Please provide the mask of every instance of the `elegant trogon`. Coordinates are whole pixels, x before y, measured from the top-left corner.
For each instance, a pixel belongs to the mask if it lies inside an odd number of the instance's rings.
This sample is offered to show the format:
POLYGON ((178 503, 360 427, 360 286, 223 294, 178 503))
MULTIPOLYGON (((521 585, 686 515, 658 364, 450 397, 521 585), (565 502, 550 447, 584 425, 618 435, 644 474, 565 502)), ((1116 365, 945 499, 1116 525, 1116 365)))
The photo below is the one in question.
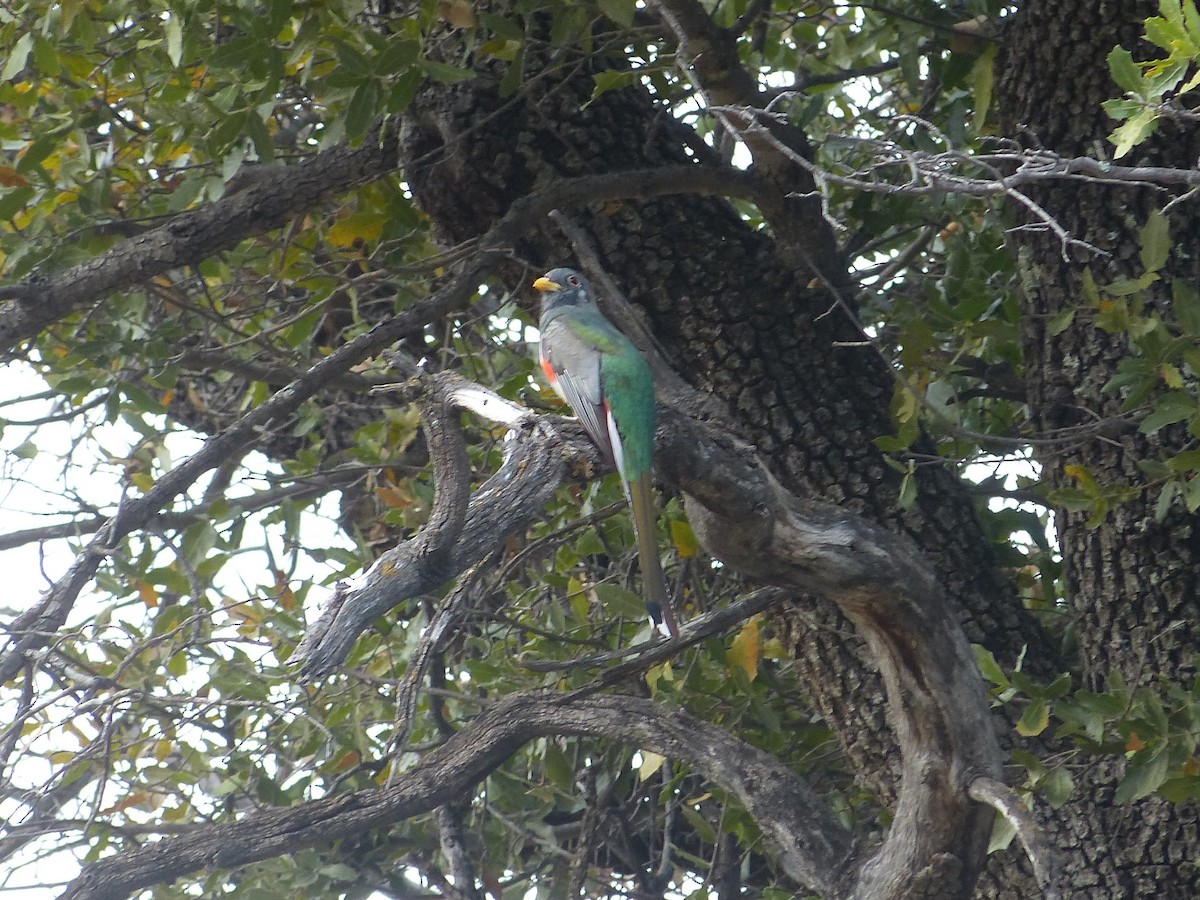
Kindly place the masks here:
POLYGON ((655 399, 652 375, 645 357, 598 309, 586 278, 569 268, 555 268, 532 284, 541 294, 541 365, 552 387, 574 410, 592 439, 616 466, 632 511, 648 611, 656 627, 664 621, 671 636, 678 636, 678 625, 666 591, 657 542, 651 480, 655 422, 655 399))

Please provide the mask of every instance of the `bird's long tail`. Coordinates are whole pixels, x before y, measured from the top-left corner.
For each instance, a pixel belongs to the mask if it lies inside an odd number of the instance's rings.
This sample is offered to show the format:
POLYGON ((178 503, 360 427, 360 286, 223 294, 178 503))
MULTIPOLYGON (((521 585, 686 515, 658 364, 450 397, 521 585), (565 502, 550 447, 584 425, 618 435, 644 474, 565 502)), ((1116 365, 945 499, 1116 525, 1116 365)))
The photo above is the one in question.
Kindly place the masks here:
POLYGON ((671 637, 678 637, 679 632, 678 623, 667 591, 656 538, 655 514, 649 476, 644 475, 627 483, 627 489, 632 510, 647 608, 651 618, 656 626, 664 622, 671 637))

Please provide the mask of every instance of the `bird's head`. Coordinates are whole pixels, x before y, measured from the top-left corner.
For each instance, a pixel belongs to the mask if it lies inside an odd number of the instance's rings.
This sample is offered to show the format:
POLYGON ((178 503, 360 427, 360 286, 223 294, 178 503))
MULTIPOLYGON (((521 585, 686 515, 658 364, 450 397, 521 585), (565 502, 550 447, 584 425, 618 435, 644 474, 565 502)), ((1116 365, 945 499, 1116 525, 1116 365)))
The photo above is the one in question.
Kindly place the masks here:
POLYGON ((572 269, 560 267, 553 269, 533 282, 533 287, 541 293, 541 306, 543 315, 548 311, 561 307, 582 307, 594 304, 588 281, 584 276, 572 269))

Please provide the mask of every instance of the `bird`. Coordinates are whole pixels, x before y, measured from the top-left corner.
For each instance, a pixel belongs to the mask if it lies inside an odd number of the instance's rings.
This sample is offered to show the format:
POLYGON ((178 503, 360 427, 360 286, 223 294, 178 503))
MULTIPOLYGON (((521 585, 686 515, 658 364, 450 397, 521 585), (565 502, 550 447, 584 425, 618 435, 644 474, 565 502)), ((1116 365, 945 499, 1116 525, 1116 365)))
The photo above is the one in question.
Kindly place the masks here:
POLYGON ((648 613, 657 631, 664 623, 671 638, 679 635, 677 619, 669 599, 658 551, 651 480, 655 422, 655 399, 653 377, 644 354, 598 310, 589 282, 580 272, 567 268, 555 268, 533 282, 533 287, 541 293, 540 327, 540 364, 552 388, 574 411, 592 440, 617 470, 632 512, 648 613))

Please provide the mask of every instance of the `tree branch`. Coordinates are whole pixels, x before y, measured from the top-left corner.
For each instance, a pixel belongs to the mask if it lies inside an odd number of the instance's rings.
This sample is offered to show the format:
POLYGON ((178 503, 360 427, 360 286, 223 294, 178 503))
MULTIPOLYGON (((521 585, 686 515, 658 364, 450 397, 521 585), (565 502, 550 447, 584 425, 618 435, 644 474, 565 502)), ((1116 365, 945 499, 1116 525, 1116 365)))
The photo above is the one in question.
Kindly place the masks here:
MULTIPOLYGON (((799 592, 817 594, 835 601, 864 634, 884 675, 892 721, 903 755, 900 799, 887 840, 853 874, 855 897, 917 896, 932 883, 943 882, 968 891, 984 861, 991 818, 989 810, 972 802, 966 791, 974 779, 999 775, 1000 757, 972 652, 929 566, 910 540, 831 505, 801 499, 784 490, 751 448, 715 424, 689 418, 671 407, 660 406, 656 446, 657 473, 682 491, 689 522, 707 551, 733 568, 799 592)), ((510 435, 510 450, 502 468, 472 499, 454 558, 460 570, 479 561, 507 535, 537 516, 550 492, 570 473, 572 461, 595 462, 594 448, 573 424, 529 414, 510 435)), ((381 558, 359 585, 346 589, 336 609, 326 611, 316 628, 320 635, 301 669, 306 679, 326 674, 346 655, 357 633, 393 605, 436 584, 413 551, 430 538, 420 535, 381 558)))
POLYGON ((214 202, 175 216, 159 227, 127 239, 91 260, 50 276, 35 272, 8 292, 13 298, 0 306, 0 354, 11 357, 15 347, 76 308, 168 270, 196 263, 245 239, 278 228, 294 216, 318 204, 323 197, 342 193, 395 170, 398 160, 394 127, 374 130, 355 148, 344 142, 293 167, 277 169, 267 180, 214 202))
MULTIPOLYGON (((7 628, 11 638, 0 656, 0 684, 17 674, 26 655, 45 646, 65 621, 78 595, 94 576, 101 562, 126 535, 146 525, 157 513, 204 474, 255 440, 260 432, 284 418, 337 377, 414 329, 466 302, 489 271, 521 234, 557 206, 573 207, 588 202, 679 193, 741 196, 749 200, 763 191, 760 183, 744 173, 695 164, 567 179, 518 201, 481 241, 477 250, 460 268, 460 272, 439 291, 342 346, 221 433, 208 439, 200 451, 161 477, 145 495, 123 501, 116 514, 102 526, 68 572, 59 579, 32 608, 16 618, 7 628)), ((107 271, 114 266, 128 278, 143 278, 180 262, 173 254, 141 259, 142 269, 132 269, 108 260, 119 248, 137 256, 137 247, 123 245, 61 276, 82 285, 90 270, 107 271)), ((93 299, 124 284, 107 276, 90 285, 88 296, 93 299)), ((151 240, 156 232, 137 240, 151 240)))
POLYGON ((791 876, 833 896, 850 854, 849 836, 805 783, 774 757, 685 712, 649 700, 618 695, 571 699, 561 694, 526 693, 509 696, 491 707, 387 787, 327 798, 250 816, 241 821, 195 829, 184 838, 166 837, 156 843, 87 865, 59 900, 114 900, 206 867, 232 868, 318 846, 387 826, 459 799, 528 741, 539 736, 562 734, 613 739, 684 762, 715 784, 731 792, 760 824, 767 838, 778 845, 780 865, 791 876))
POLYGON ((1033 817, 1010 787, 997 779, 981 777, 974 780, 967 791, 971 797, 994 808, 1012 824, 1032 864, 1036 878, 1042 889, 1045 900, 1059 900, 1062 895, 1059 886, 1059 873, 1056 855, 1053 848, 1042 833, 1033 817))

